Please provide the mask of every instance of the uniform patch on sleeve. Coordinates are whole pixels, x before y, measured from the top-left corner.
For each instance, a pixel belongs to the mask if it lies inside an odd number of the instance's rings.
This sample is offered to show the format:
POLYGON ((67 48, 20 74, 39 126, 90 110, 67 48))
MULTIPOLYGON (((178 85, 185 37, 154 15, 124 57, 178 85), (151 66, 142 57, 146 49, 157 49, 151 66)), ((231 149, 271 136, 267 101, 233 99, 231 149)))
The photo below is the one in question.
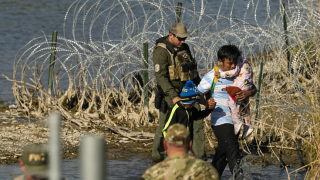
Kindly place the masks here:
POLYGON ((183 56, 183 58, 187 59, 189 57, 187 53, 185 53, 181 56, 183 56))
POLYGON ((159 72, 160 68, 160 65, 159 64, 155 64, 155 72, 159 72))

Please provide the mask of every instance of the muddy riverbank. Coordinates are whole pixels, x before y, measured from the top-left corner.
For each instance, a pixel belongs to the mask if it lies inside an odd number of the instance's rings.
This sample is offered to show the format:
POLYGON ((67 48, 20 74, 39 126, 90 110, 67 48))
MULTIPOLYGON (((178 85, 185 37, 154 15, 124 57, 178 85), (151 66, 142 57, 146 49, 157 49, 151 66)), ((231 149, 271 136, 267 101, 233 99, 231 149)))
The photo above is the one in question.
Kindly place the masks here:
MULTIPOLYGON (((48 141, 48 128, 46 124, 47 118, 36 118, 38 119, 24 117, 23 114, 8 106, 3 104, 0 108, 0 163, 5 164, 18 162, 21 157, 23 148, 25 146, 32 143, 41 143, 46 144, 48 141)), ((133 140, 123 136, 108 128, 94 129, 84 129, 74 128, 67 123, 63 121, 61 131, 62 153, 64 159, 71 159, 78 158, 80 141, 82 136, 89 134, 104 135, 105 137, 107 148, 106 155, 106 159, 124 160, 135 159, 141 159, 150 160, 151 164, 152 138, 149 140, 133 140)), ((283 166, 283 165, 299 167, 301 164, 301 160, 294 149, 284 150, 280 150, 276 148, 272 149, 268 148, 261 148, 259 152, 263 151, 263 155, 257 153, 257 150, 254 145, 251 145, 250 149, 253 156, 245 159, 253 165, 266 166, 270 165, 283 166)), ((147 132, 152 133, 156 131, 157 125, 153 125, 148 127, 143 126, 130 129, 135 132, 147 132)), ((206 150, 208 157, 212 157, 214 153, 214 148, 211 148, 207 137, 206 139, 206 150)), ((207 128, 207 133, 208 137, 212 137, 212 131, 207 128)), ((213 139, 211 142, 213 146, 217 146, 217 142, 213 139)), ((240 142, 244 145, 243 141, 240 142)), ((123 127, 125 124, 121 124, 123 127)))

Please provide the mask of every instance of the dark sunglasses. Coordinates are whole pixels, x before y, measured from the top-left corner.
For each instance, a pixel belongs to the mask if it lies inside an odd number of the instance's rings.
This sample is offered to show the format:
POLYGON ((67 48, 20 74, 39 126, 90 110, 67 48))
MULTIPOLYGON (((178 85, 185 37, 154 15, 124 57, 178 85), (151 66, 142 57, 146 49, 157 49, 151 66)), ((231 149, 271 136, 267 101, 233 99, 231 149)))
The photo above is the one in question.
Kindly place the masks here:
POLYGON ((178 40, 181 41, 185 41, 187 38, 188 37, 184 38, 177 37, 178 40))
POLYGON ((174 34, 172 34, 176 37, 178 37, 176 38, 180 41, 185 41, 187 38, 188 37, 182 38, 179 37, 174 34))

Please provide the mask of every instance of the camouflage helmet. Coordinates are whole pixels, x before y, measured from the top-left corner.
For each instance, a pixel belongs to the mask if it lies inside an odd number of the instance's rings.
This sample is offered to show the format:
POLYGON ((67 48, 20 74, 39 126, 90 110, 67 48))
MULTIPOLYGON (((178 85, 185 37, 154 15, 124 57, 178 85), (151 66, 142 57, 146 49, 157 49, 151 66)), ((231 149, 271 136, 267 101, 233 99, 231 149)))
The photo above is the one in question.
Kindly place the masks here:
POLYGON ((165 139, 167 143, 172 144, 181 145, 189 143, 190 140, 189 131, 183 124, 176 123, 176 124, 171 125, 168 129, 166 133, 166 137, 165 139))

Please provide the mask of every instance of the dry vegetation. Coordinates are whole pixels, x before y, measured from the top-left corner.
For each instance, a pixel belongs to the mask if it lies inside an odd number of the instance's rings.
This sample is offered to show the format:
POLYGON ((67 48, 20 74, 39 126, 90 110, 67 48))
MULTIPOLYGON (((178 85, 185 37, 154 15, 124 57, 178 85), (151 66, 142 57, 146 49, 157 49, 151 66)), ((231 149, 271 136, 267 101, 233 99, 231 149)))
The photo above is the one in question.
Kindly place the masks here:
MULTIPOLYGON (((26 48, 17 59, 13 79, 6 78, 13 82, 13 91, 18 107, 24 111, 26 116, 33 117, 42 117, 47 115, 49 109, 59 111, 71 128, 98 129, 105 127, 112 129, 125 136, 135 140, 151 139, 153 134, 129 131, 136 127, 156 127, 158 119, 158 113, 154 106, 154 88, 156 83, 153 73, 153 63, 149 60, 149 68, 145 68, 141 50, 142 42, 155 42, 154 33, 151 26, 160 27, 167 27, 173 22, 158 22, 164 24, 147 24, 156 19, 165 19, 164 15, 159 12, 168 10, 174 15, 175 7, 165 6, 165 10, 161 8, 151 15, 145 12, 146 16, 150 16, 141 32, 126 31, 122 32, 130 38, 120 40, 121 43, 110 45, 113 50, 107 51, 106 45, 102 45, 91 41, 87 43, 60 37, 61 45, 58 40, 54 87, 54 95, 49 95, 43 83, 46 70, 48 66, 50 48, 41 46, 51 44, 47 40, 43 43, 34 38, 29 44, 36 44, 30 48, 26 48), (143 111, 143 84, 140 74, 144 71, 149 72, 149 81, 147 85, 149 94, 149 107, 148 112, 143 111), (147 33, 152 35, 146 38, 147 33), (21 78, 16 77, 21 74, 21 78)), ((263 81, 260 102, 260 117, 255 117, 255 99, 251 99, 252 120, 255 126, 254 134, 247 139, 242 141, 241 146, 248 153, 258 154, 263 157, 265 152, 272 153, 285 168, 286 164, 282 158, 283 154, 297 154, 303 167, 309 167, 308 179, 316 179, 320 176, 318 171, 320 150, 319 111, 319 60, 320 56, 319 23, 319 3, 315 1, 291 3, 287 12, 289 47, 285 46, 282 17, 284 12, 282 8, 274 19, 270 18, 271 23, 260 27, 252 26, 248 23, 231 21, 234 26, 230 29, 222 34, 199 28, 194 25, 190 25, 190 29, 202 30, 203 34, 193 36, 187 41, 190 45, 196 47, 193 52, 198 61, 199 67, 204 67, 201 72, 206 71, 215 58, 216 50, 222 45, 228 43, 227 38, 236 36, 234 44, 241 44, 240 49, 250 49, 246 54, 254 70, 254 77, 258 76, 259 63, 264 61, 263 81), (259 48, 254 49, 252 43, 244 37, 256 37, 255 45, 259 48), (209 46, 208 52, 197 47, 209 46), (217 39, 214 45, 209 43, 212 39, 217 39), (290 52, 290 61, 287 60, 287 52, 290 52), (245 27, 246 31, 242 32, 245 27)), ((210 121, 206 118, 205 127, 209 145, 214 148, 215 142, 210 129, 210 121)), ((126 30, 136 27, 137 19, 129 18, 123 22, 133 22, 124 25, 126 30)), ((184 8, 183 13, 188 14, 184 18, 200 16, 195 11, 184 8)), ((108 17, 104 22, 106 26, 111 22, 112 18, 108 17)), ((104 39, 106 44, 113 44, 112 40, 104 39)), ((112 11, 118 5, 114 5, 107 10, 112 11)), ((166 31, 162 29, 160 35, 166 35, 166 31)), ((152 54, 152 46, 148 53, 152 54)), ((201 15, 201 22, 205 21, 201 15)), ((83 18, 83 25, 87 19, 83 18)), ((127 10, 120 13, 130 12, 127 10)))

